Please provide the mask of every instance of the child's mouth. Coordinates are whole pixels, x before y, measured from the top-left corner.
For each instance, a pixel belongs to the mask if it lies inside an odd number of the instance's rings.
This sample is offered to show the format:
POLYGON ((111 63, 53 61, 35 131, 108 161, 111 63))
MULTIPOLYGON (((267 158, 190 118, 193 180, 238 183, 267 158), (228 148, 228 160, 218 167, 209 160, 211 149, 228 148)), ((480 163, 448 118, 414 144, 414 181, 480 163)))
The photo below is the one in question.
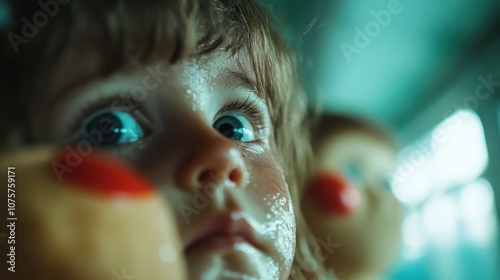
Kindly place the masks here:
POLYGON ((253 229, 246 219, 242 218, 241 213, 227 212, 215 213, 204 225, 202 229, 198 235, 190 241, 186 247, 185 252, 186 255, 197 253, 204 253, 216 251, 228 251, 237 249, 237 246, 241 244, 247 244, 261 251, 265 250, 256 240, 253 229))

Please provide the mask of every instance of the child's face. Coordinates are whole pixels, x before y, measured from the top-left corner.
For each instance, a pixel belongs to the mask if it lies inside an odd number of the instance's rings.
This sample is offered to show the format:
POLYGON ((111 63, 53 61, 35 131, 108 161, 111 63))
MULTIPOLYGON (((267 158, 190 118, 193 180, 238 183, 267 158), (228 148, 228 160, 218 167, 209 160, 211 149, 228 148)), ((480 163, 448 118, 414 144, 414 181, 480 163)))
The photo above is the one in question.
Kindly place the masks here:
POLYGON ((70 142, 75 144, 74 148, 82 157, 90 149, 89 142, 94 142, 97 148, 123 159, 134 165, 151 179, 165 199, 169 201, 176 216, 184 248, 190 279, 244 278, 245 274, 253 279, 282 279, 287 276, 293 259, 295 244, 295 224, 291 201, 284 175, 271 147, 272 137, 272 126, 265 101, 255 93, 253 84, 255 79, 245 54, 233 56, 224 51, 217 51, 199 58, 186 59, 174 65, 158 62, 145 66, 127 66, 108 77, 98 80, 90 78, 100 58, 90 47, 78 47, 63 55, 62 63, 55 65, 47 94, 34 105, 34 136, 37 141, 62 144, 70 142))
POLYGON ((396 153, 391 146, 364 132, 351 131, 353 132, 344 132, 326 139, 318 150, 315 160, 316 171, 332 171, 339 176, 359 193, 359 202, 349 215, 323 214, 314 204, 314 200, 306 195, 303 206, 304 212, 314 232, 322 238, 330 237, 332 241, 341 244, 333 254, 329 254, 326 261, 342 279, 351 279, 352 275, 367 273, 379 272, 387 267, 393 259, 398 249, 401 220, 401 207, 390 190, 386 176, 391 172, 395 165, 396 153))

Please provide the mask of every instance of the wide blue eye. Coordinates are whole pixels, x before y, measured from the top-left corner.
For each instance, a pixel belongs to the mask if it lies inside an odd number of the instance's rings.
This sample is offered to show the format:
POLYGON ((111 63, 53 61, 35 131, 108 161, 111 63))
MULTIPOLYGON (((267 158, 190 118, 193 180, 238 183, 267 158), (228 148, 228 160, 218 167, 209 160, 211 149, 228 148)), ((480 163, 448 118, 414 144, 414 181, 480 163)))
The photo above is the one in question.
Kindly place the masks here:
POLYGON ((80 138, 90 141, 94 146, 108 146, 135 142, 144 137, 144 131, 142 127, 130 113, 119 111, 109 111, 101 111, 94 114, 87 118, 87 120, 83 126, 83 130, 80 134, 80 138))
POLYGON ((226 137, 233 140, 245 142, 251 141, 255 139, 255 135, 253 127, 249 120, 242 116, 236 115, 227 115, 221 117, 214 122, 213 127, 219 132, 226 137))

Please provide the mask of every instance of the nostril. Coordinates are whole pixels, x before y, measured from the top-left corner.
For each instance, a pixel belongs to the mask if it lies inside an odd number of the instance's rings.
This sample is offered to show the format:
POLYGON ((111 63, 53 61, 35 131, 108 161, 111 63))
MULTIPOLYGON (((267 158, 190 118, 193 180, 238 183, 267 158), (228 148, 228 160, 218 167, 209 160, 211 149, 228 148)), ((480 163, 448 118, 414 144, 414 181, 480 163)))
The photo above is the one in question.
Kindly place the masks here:
POLYGON ((243 174, 240 168, 236 168, 232 170, 229 175, 229 180, 232 182, 236 183, 238 186, 243 180, 243 174))
POLYGON ((216 173, 212 171, 204 171, 206 172, 202 172, 198 177, 198 182, 203 185, 210 184, 217 184, 220 180, 221 179, 217 178, 216 173))
POLYGON ((207 171, 203 172, 198 176, 198 180, 199 184, 203 185, 212 184, 222 184, 225 182, 235 184, 237 187, 244 183, 244 175, 243 171, 239 168, 235 168, 228 172, 221 172, 217 173, 213 171, 207 171))

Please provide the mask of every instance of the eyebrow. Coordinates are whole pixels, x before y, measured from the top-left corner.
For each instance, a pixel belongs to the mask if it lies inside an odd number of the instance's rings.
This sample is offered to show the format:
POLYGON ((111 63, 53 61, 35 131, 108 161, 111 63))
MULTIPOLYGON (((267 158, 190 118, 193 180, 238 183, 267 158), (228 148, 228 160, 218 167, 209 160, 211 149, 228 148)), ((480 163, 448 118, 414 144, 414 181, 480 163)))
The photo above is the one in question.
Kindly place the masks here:
POLYGON ((258 97, 262 98, 261 94, 257 91, 257 84, 253 81, 245 74, 238 71, 236 71, 232 69, 227 69, 226 68, 225 73, 221 78, 222 84, 225 87, 234 89, 235 88, 244 88, 249 90, 255 93, 258 97))
MULTIPOLYGON (((235 71, 234 69, 227 68, 222 71, 226 73, 222 75, 221 80, 224 87, 231 89, 242 88, 250 90, 255 96, 264 101, 264 97, 257 89, 257 84, 244 73, 239 71, 235 71)), ((84 77, 70 84, 65 87, 49 97, 49 104, 60 98, 69 92, 73 92, 94 79, 90 77, 84 77)))

